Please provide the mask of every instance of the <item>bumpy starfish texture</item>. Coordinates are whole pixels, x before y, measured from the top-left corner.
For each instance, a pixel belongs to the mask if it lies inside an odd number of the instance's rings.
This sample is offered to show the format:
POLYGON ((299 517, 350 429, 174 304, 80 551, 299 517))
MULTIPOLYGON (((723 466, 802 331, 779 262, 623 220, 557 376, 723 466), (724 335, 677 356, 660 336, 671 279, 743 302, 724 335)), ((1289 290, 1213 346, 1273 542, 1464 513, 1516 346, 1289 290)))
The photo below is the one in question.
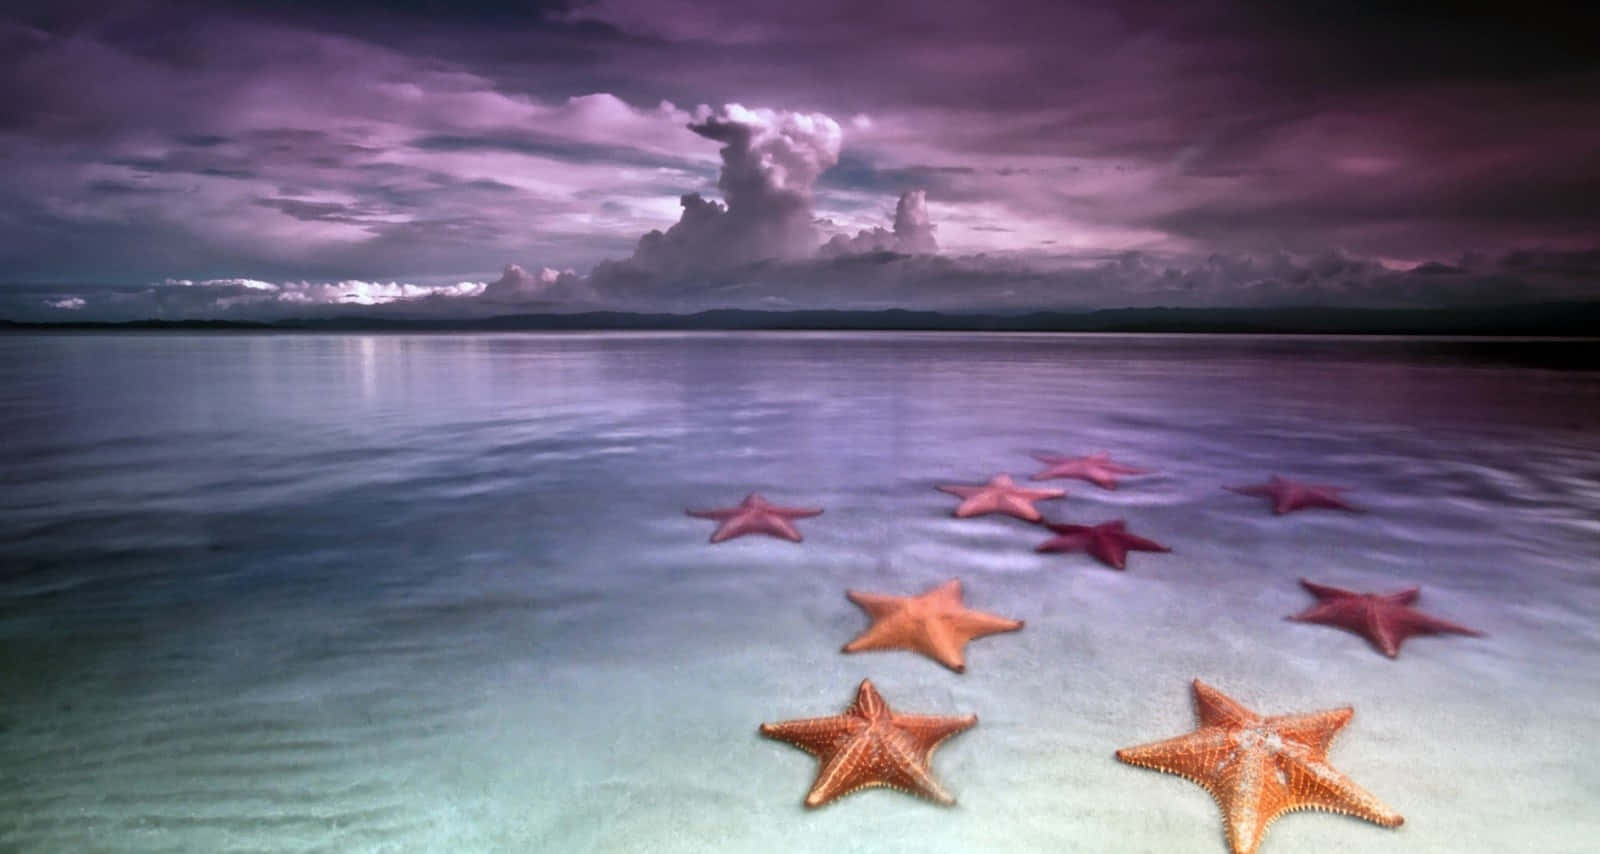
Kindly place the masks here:
POLYGON ((955 579, 917 596, 905 597, 848 591, 847 596, 873 619, 872 625, 844 647, 843 652, 850 653, 870 650, 905 649, 921 653, 957 672, 964 672, 964 647, 970 640, 995 633, 1015 631, 1023 628, 1024 622, 969 609, 964 606, 960 581, 955 579))
POLYGON ((1119 519, 1092 526, 1050 523, 1045 526, 1058 535, 1035 547, 1037 552, 1058 552, 1085 551, 1107 565, 1119 570, 1124 570, 1128 551, 1170 552, 1169 548, 1153 541, 1127 532, 1124 520, 1119 519))
POLYGON ((769 502, 757 493, 750 493, 737 507, 699 510, 692 509, 685 511, 689 516, 715 520, 721 522, 710 538, 710 543, 718 543, 731 538, 753 533, 765 534, 797 542, 804 539, 790 520, 818 516, 824 511, 819 508, 800 508, 780 506, 769 502))
POLYGON ((1072 478, 1084 480, 1106 489, 1116 489, 1118 476, 1147 474, 1151 471, 1111 462, 1109 452, 1101 452, 1093 455, 1082 457, 1068 457, 1044 454, 1033 454, 1036 459, 1047 464, 1047 468, 1033 475, 1032 480, 1041 480, 1057 478, 1072 478))
POLYGON ((1481 636, 1481 632, 1424 614, 1410 607, 1420 594, 1420 588, 1415 587, 1389 594, 1360 593, 1318 584, 1301 578, 1300 583, 1320 601, 1299 614, 1289 616, 1290 620, 1335 626, 1365 637, 1373 646, 1390 658, 1395 658, 1403 642, 1410 636, 1447 633, 1481 636))
POLYGON ((760 725, 760 734, 790 744, 817 757, 821 762, 819 773, 803 804, 811 809, 861 789, 882 786, 922 797, 948 807, 956 802, 931 776, 930 763, 931 753, 946 739, 977 724, 977 716, 951 717, 900 714, 892 711, 869 680, 862 680, 854 701, 841 715, 760 725))
POLYGON ((1033 501, 1065 497, 1065 490, 1018 487, 1007 473, 992 477, 985 485, 941 485, 936 487, 941 491, 958 496, 963 499, 954 512, 955 517, 964 518, 992 513, 1003 513, 1031 522, 1040 521, 1041 513, 1033 506, 1033 501))
POLYGON ((1227 490, 1246 495, 1270 498, 1274 514, 1282 514, 1307 508, 1319 508, 1338 509, 1353 512, 1366 512, 1360 508, 1348 503, 1339 494, 1348 488, 1304 483, 1282 478, 1274 474, 1267 483, 1241 486, 1225 486, 1227 490))
POLYGON ((1116 751, 1116 757, 1125 763, 1179 775, 1207 789, 1221 809, 1232 854, 1255 854, 1270 824, 1284 812, 1314 809, 1353 815, 1392 829, 1405 820, 1330 765, 1325 754, 1333 737, 1354 716, 1351 707, 1305 714, 1262 717, 1197 678, 1192 685, 1200 728, 1175 738, 1116 751))

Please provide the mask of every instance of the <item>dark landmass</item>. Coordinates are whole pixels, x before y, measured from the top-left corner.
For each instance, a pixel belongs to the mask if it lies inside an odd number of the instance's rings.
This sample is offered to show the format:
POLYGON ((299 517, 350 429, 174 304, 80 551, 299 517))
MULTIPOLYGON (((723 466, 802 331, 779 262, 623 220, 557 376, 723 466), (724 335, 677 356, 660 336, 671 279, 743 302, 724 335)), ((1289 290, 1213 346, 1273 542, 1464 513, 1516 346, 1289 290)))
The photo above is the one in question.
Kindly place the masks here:
POLYGON ((962 314, 894 309, 871 311, 829 310, 770 311, 727 309, 681 314, 606 311, 502 315, 483 318, 437 318, 358 316, 290 319, 270 322, 218 320, 145 320, 125 322, 26 323, 0 320, 0 330, 386 331, 391 332, 457 331, 710 330, 846 330, 1292 334, 1467 335, 1506 336, 1600 336, 1600 303, 1550 303, 1484 308, 1421 309, 1281 308, 1131 308, 1076 312, 1036 312, 1021 314, 962 314))

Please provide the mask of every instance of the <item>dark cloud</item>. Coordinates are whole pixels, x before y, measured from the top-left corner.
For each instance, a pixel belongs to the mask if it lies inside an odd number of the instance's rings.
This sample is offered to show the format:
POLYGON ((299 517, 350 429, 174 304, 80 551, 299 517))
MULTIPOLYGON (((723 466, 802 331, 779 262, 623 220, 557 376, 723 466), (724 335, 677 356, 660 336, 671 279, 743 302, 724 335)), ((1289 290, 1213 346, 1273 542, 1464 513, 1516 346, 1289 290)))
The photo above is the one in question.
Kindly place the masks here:
MULTIPOLYGON (((740 294, 730 269, 803 287, 811 247, 837 233, 879 282, 888 270, 920 270, 938 284, 947 273, 928 260, 893 260, 908 249, 885 219, 887 200, 924 188, 944 251, 965 258, 1050 247, 1071 258, 1033 265, 1048 270, 1111 254, 1194 259, 1350 256, 1405 266, 1431 261, 1469 272, 1418 272, 1436 285, 1458 275, 1523 279, 1566 274, 1455 261, 1470 252, 1504 265, 1519 252, 1564 259, 1594 247, 1600 228, 1600 66, 1592 43, 1599 12, 1586 4, 1449 2, 1027 0, 1004 5, 950 0, 791 3, 780 0, 529 2, 182 0, 16 0, 0 14, 0 280, 98 279, 491 280, 508 260, 584 271, 610 257, 597 279, 617 283, 617 298, 651 299, 649 288, 711 270, 726 294, 740 294), (699 117, 699 134, 724 147, 722 183, 712 189, 712 145, 681 130, 695 104, 765 104, 779 114, 834 116, 844 132, 833 163, 791 187, 759 161, 793 153, 737 138, 743 125, 699 117)), ((1011 272, 981 280, 1014 293, 1034 279, 1011 272)), ((1362 278, 1410 288, 1386 272, 1362 278)))

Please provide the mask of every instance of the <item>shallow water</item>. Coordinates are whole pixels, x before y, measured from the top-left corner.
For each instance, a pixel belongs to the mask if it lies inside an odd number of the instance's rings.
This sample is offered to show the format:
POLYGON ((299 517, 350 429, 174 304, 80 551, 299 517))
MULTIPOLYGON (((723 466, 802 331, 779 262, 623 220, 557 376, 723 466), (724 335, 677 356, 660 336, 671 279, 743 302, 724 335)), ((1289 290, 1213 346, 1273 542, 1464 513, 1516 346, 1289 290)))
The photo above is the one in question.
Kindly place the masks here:
POLYGON ((0 336, 0 851, 942 851, 1225 852, 1212 800, 1189 782, 1116 763, 1112 750, 1190 730, 1189 680, 1198 676, 1267 715, 1354 705, 1357 715, 1329 751, 1333 764, 1408 818, 1398 831, 1331 814, 1292 814, 1273 825, 1263 852, 1579 852, 1600 828, 1600 365, 1594 342, 1501 343, 1335 339, 771 333, 453 336, 104 334, 0 336), (755 733, 759 722, 838 713, 864 676, 900 711, 978 715, 981 723, 934 753, 934 773, 960 802, 949 810, 887 790, 860 792, 818 812, 801 809, 816 761, 755 733), (1078 555, 1033 553, 1042 531, 1010 518, 951 519, 954 499, 932 487, 1038 470, 1030 452, 1090 453, 1160 470, 1110 491, 1067 480, 1068 499, 1039 504, 1049 519, 1088 523, 1118 517, 1174 553, 1132 555, 1123 574, 1078 555), (910 595, 958 576, 970 606, 1028 621, 1024 631, 974 641, 960 676, 910 652, 839 654, 867 622, 845 589, 910 595), (1354 635, 1281 619, 1309 604, 1300 577, 1365 591, 1422 585, 1421 609, 1488 634, 1413 638, 1391 662, 1354 635), (709 546, 711 524, 682 509, 731 504, 753 489, 780 503, 825 506, 800 545, 754 536, 709 546), (1349 487, 1366 515, 1315 510, 1274 518, 1261 501, 1220 490, 1274 473, 1349 487))

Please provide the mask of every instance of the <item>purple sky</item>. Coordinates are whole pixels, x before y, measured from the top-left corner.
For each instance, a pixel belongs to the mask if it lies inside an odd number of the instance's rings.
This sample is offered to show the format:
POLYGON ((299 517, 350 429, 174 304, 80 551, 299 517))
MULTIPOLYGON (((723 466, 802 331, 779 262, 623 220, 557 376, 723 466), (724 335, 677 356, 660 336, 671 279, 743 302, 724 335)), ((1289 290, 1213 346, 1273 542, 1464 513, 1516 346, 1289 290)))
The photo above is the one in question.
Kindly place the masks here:
POLYGON ((319 2, 22 2, 0 9, 0 315, 32 319, 155 316, 282 316, 381 304, 392 310, 476 314, 596 305, 679 310, 719 305, 1000 308, 1303 303, 1421 305, 1600 297, 1600 68, 1594 45, 1596 14, 1566 3, 1407 3, 1402 14, 1359 2, 772 2, 768 0, 599 0, 591 2, 319 2))

